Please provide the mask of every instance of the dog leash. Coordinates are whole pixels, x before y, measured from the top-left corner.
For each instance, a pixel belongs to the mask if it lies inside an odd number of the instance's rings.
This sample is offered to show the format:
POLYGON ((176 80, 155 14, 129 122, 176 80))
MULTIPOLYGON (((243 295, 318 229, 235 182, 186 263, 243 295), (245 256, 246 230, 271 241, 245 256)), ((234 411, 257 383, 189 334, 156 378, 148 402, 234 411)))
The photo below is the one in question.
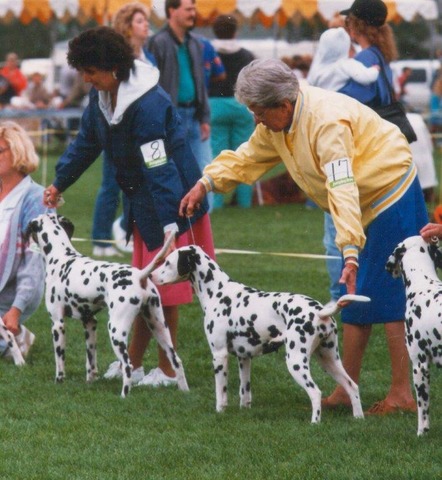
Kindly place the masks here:
POLYGON ((264 252, 244 250, 230 249, 215 249, 215 254, 230 254, 253 255, 261 255, 280 256, 296 258, 324 259, 342 260, 342 257, 336 256, 325 255, 317 254, 297 253, 269 252, 264 252))
POLYGON ((188 222, 189 224, 189 228, 191 233, 192 241, 193 244, 196 244, 193 228, 192 224, 190 220, 190 217, 187 217, 188 222))

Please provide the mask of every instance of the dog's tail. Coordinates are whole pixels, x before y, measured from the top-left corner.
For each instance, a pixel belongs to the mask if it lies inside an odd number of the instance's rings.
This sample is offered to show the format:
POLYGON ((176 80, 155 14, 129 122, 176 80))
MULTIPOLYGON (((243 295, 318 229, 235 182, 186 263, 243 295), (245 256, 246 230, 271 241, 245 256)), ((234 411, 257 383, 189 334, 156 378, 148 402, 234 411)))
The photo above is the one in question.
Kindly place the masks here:
POLYGON ((179 230, 173 230, 170 235, 159 252, 155 256, 149 264, 141 270, 140 280, 145 280, 150 274, 158 265, 159 259, 161 259, 167 251, 170 245, 174 239, 178 231, 179 230))
POLYGON ((325 307, 318 313, 319 317, 323 319, 334 315, 340 312, 344 307, 353 302, 370 302, 371 300, 369 297, 361 295, 347 294, 340 297, 336 302, 325 307))

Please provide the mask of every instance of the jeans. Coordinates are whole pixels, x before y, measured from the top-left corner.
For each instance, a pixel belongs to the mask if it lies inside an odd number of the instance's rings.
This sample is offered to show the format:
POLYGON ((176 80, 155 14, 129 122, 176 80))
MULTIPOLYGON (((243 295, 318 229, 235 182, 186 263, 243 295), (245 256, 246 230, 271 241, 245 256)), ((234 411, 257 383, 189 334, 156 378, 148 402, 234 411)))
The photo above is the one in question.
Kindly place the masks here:
MULTIPOLYGON (((97 194, 94 210, 92 232, 93 244, 104 248, 112 245, 101 240, 112 240, 112 226, 115 219, 120 200, 120 188, 116 180, 116 167, 104 153, 103 158, 102 178, 101 185, 97 194)), ((121 223, 122 228, 127 231, 127 220, 122 216, 121 223)))
POLYGON ((326 259, 326 265, 330 281, 330 296, 332 300, 337 300, 341 295, 341 286, 339 283, 343 266, 342 254, 337 247, 335 242, 336 234, 336 230, 331 215, 327 213, 324 213, 324 233, 323 242, 326 255, 340 257, 340 259, 326 259))
MULTIPOLYGON (((203 172, 205 166, 212 162, 212 152, 210 138, 202 142, 201 136, 200 123, 195 117, 195 108, 186 108, 178 107, 177 110, 182 120, 182 124, 184 129, 186 138, 196 159, 201 172, 203 172)), ((209 210, 212 210, 213 202, 213 193, 210 193, 206 196, 209 203, 209 210)))

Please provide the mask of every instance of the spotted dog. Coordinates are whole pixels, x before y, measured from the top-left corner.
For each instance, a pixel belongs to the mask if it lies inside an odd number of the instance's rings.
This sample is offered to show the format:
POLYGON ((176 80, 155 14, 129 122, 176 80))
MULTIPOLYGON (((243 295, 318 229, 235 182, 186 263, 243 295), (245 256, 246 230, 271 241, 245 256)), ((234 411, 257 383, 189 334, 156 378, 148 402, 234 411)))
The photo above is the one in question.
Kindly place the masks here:
MULTIPOLYGON (((341 309, 327 311, 319 302, 303 295, 287 293, 270 293, 257 290, 233 281, 200 247, 192 245, 175 250, 168 256, 163 264, 152 272, 151 277, 155 284, 173 283, 189 279, 200 302, 204 313, 204 324, 205 332, 212 354, 216 388, 216 411, 223 411, 227 405, 228 353, 234 354, 238 358, 240 378, 240 407, 251 407, 251 358, 274 351, 284 344, 286 349, 286 363, 291 376, 309 395, 312 406, 312 423, 318 423, 321 417, 321 392, 311 377, 310 368, 310 357, 314 352, 323 368, 345 389, 351 399, 354 417, 363 417, 358 387, 345 372, 339 355, 336 323, 330 315, 341 309)), ((368 297, 346 296, 343 301, 357 299, 366 301, 368 297)))
POLYGON ((399 244, 387 261, 386 268, 394 277, 402 277, 405 285, 406 295, 406 311, 405 315, 406 327, 406 344, 413 368, 413 379, 418 405, 418 433, 419 437, 429 430, 430 378, 430 367, 432 363, 440 367, 442 366, 442 284, 436 272, 436 268, 442 267, 442 255, 436 244, 428 244, 419 236, 412 236, 399 244))
POLYGON ((62 382, 65 377, 65 336, 64 317, 80 319, 84 324, 86 340, 86 378, 88 382, 94 380, 98 373, 96 355, 96 313, 107 306, 109 315, 108 328, 111 344, 115 354, 122 365, 123 379, 122 398, 129 393, 131 385, 132 366, 127 351, 128 336, 135 317, 139 314, 143 316, 157 341, 166 353, 176 373, 178 386, 182 390, 188 390, 187 383, 181 361, 173 347, 169 331, 166 325, 157 288, 147 277, 153 268, 151 264, 142 270, 126 265, 93 260, 80 254, 72 245, 67 232, 73 234, 73 225, 66 218, 51 214, 44 214, 31 221, 28 227, 28 233, 38 245, 46 262, 46 286, 45 299, 46 307, 52 320, 52 330, 56 368, 56 382, 62 382))

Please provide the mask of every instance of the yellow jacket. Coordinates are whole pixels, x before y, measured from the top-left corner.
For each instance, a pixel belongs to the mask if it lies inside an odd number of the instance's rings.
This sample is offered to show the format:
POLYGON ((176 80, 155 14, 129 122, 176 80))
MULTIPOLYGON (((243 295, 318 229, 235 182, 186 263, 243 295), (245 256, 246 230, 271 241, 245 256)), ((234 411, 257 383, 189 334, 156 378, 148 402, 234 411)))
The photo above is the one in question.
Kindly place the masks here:
POLYGON ((346 257, 356 256, 365 243, 364 229, 374 218, 400 198, 417 175, 408 142, 397 127, 381 118, 369 108, 345 95, 309 86, 301 88, 295 107, 293 120, 288 132, 272 132, 260 123, 248 141, 235 151, 223 150, 215 160, 204 169, 204 175, 217 192, 227 192, 240 183, 252 184, 278 163, 283 162, 293 179, 308 196, 324 210, 331 213, 337 230, 336 243, 346 257))

